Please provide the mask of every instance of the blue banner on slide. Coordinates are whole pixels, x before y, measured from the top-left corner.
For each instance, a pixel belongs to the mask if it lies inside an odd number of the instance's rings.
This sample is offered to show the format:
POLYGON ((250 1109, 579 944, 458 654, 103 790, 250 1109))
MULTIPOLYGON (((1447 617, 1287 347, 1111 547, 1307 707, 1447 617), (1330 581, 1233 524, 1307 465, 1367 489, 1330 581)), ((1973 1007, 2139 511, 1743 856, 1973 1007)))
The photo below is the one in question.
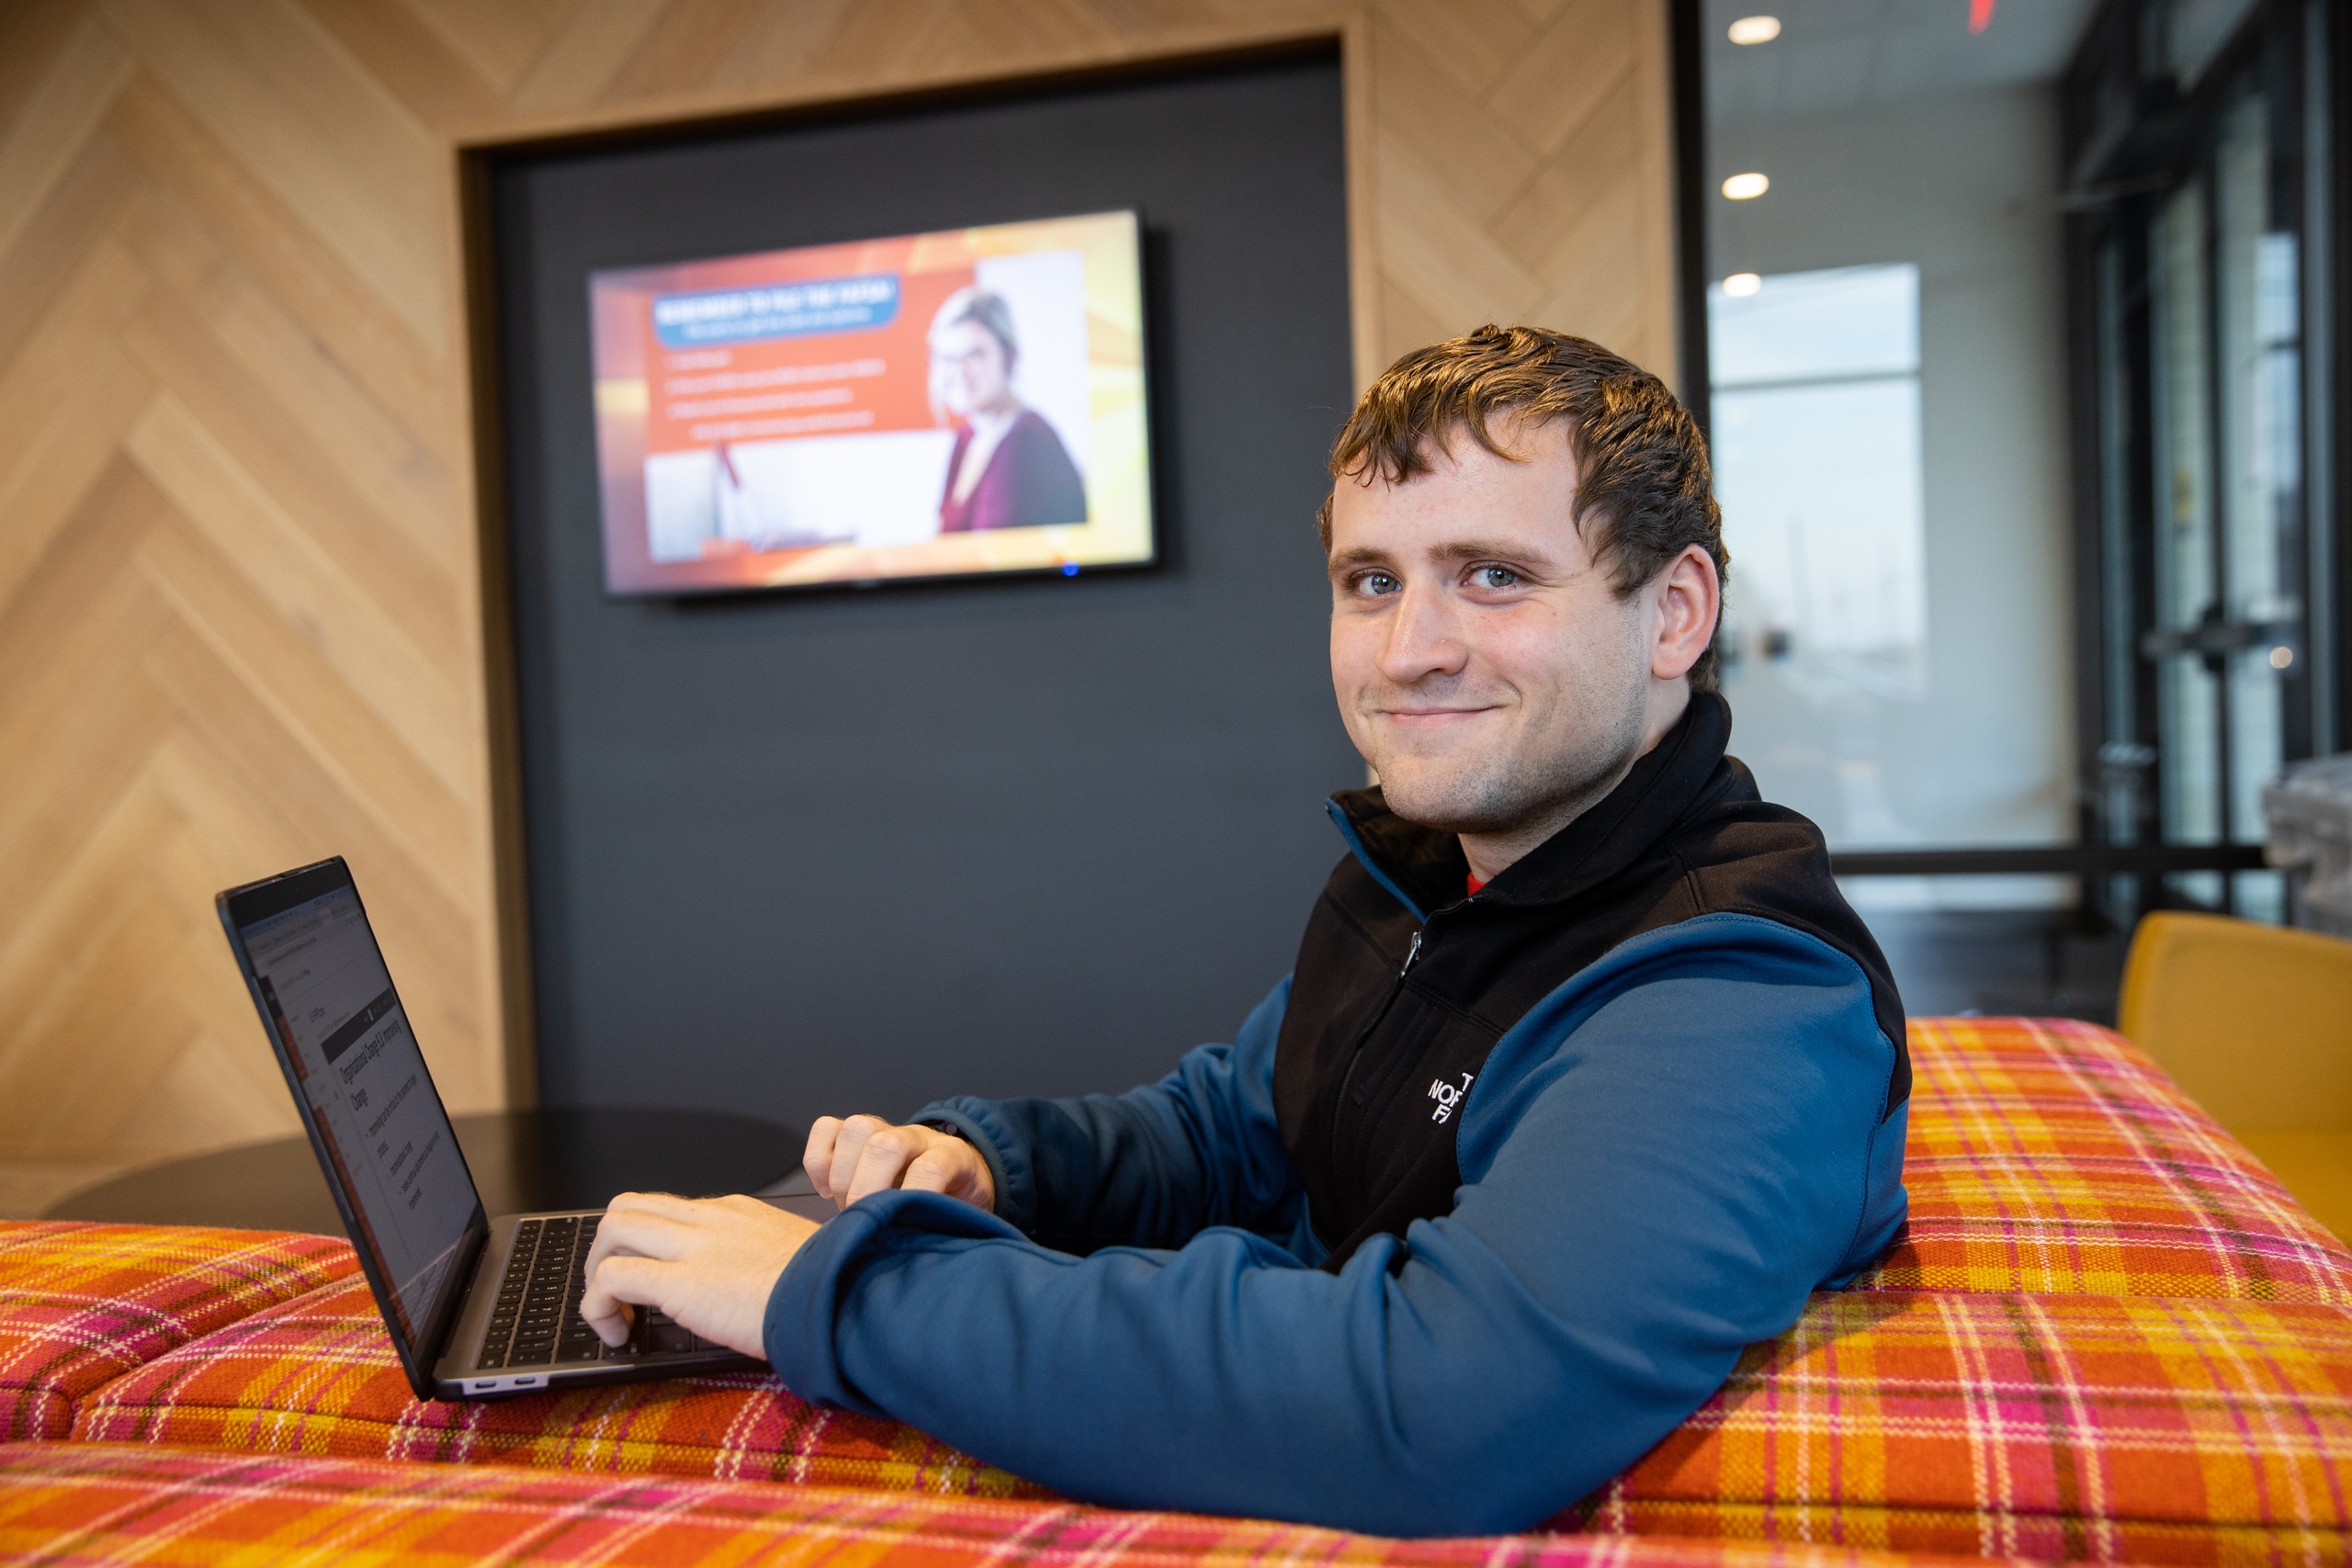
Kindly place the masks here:
POLYGON ((899 277, 895 273, 657 297, 653 304, 653 318, 659 341, 671 349, 880 328, 894 322, 899 309, 899 277))

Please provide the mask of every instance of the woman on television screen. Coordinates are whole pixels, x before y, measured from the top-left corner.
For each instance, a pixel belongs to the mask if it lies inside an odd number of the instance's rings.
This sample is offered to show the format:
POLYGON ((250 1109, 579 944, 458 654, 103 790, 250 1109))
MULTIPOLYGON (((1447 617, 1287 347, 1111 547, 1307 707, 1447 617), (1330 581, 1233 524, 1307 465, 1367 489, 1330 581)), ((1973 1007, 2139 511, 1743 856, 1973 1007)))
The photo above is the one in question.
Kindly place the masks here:
POLYGON ((1022 402, 1011 385, 1020 349, 1012 313, 1002 295, 973 286, 952 294, 938 310, 930 332, 933 398, 958 423, 940 509, 941 533, 1084 523, 1087 515, 1083 483, 1058 434, 1046 419, 1022 402))

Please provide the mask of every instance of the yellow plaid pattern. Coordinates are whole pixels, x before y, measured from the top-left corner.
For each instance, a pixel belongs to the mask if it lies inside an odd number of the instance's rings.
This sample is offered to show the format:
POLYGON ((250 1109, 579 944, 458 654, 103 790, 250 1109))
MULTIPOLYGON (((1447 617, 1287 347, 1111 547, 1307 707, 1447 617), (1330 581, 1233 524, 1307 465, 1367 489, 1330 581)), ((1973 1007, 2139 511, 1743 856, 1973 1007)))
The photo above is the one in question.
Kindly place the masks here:
POLYGON ((2245 1299, 2352 1305, 2352 1251, 2304 1213, 2271 1174, 2129 1043, 2108 1030, 2068 1021, 1915 1019, 1909 1034, 1915 1072, 1905 1175, 1911 1210, 1905 1236, 1855 1288, 2245 1299))
POLYGON ((355 1258, 342 1241, 283 1233, 55 1222, 0 1223, 0 1438, 64 1436, 78 1400, 133 1369, 261 1308, 289 1300, 356 1271, 355 1258))

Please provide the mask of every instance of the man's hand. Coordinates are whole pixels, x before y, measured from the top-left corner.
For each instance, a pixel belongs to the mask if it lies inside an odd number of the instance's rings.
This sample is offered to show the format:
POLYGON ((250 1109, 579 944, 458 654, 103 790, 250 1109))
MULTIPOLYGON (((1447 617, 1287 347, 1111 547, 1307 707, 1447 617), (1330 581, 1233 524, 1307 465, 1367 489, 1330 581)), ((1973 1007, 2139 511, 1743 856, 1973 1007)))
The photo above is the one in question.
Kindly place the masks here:
POLYGON ((822 1116, 811 1127, 803 1166, 819 1193, 843 1208, 862 1198, 896 1188, 939 1192, 992 1213, 995 1196, 989 1168, 978 1150, 961 1139, 931 1127, 892 1124, 875 1115, 857 1115, 845 1120, 822 1116))
POLYGON ((623 1193, 610 1203, 585 1266, 586 1286, 581 1305, 582 1316, 607 1345, 617 1346, 628 1338, 631 1303, 657 1308, 694 1333, 741 1353, 764 1359, 762 1330, 767 1302, 785 1267, 818 1227, 811 1222, 746 1195, 693 1201, 667 1194, 623 1193))

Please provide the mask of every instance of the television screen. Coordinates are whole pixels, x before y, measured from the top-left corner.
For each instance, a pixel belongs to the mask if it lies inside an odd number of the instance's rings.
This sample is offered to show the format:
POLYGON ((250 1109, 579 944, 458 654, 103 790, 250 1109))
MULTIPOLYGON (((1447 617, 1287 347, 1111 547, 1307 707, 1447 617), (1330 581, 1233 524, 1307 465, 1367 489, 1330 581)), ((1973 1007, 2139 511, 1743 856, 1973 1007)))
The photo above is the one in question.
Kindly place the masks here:
POLYGON ((670 594, 1132 565, 1153 560, 1137 215, 1118 211, 596 272, 590 278, 596 426, 607 590, 617 594, 670 594))

